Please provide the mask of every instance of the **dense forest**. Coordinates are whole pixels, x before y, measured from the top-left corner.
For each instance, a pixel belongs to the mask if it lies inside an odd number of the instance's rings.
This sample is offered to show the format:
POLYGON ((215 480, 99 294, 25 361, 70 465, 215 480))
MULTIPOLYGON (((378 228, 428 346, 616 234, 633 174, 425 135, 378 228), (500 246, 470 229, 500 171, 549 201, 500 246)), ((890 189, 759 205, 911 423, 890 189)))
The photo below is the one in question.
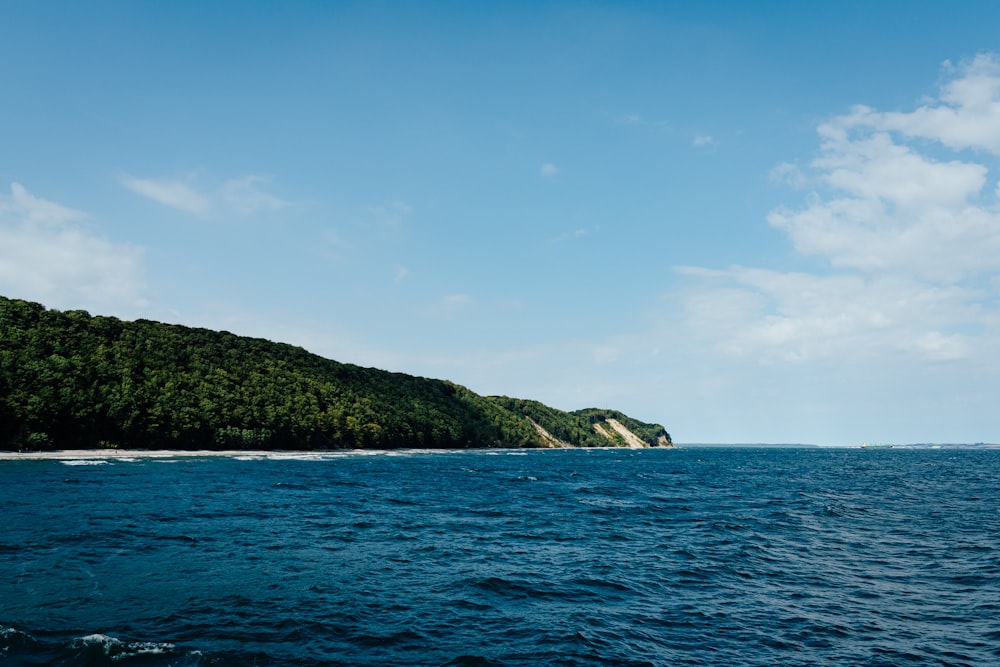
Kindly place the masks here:
POLYGON ((628 446, 632 433, 648 446, 670 446, 670 436, 661 425, 639 422, 616 411, 593 409, 565 413, 531 400, 482 396, 454 383, 361 367, 325 359, 297 347, 228 333, 139 320, 130 322, 80 311, 56 311, 36 303, 0 297, 0 449, 8 451, 95 448, 199 450, 210 449, 472 448, 477 447, 628 446))

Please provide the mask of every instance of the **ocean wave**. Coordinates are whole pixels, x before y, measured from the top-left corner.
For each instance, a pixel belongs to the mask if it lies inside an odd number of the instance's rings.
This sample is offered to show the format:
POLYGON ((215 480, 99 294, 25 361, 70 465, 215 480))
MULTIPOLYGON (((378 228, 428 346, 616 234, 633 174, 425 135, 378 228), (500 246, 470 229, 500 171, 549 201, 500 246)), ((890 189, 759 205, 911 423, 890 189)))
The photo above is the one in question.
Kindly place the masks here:
POLYGON ((28 634, 11 627, 0 627, 0 655, 8 656, 12 652, 34 646, 38 644, 37 640, 28 634))
POLYGON ((650 451, 631 457, 615 451, 528 452, 530 460, 489 452, 403 457, 351 454, 321 461, 176 458, 173 466, 115 465, 98 471, 65 468, 56 460, 26 466, 0 462, 0 506, 4 511, 0 587, 0 665, 188 667, 192 666, 371 667, 378 665, 525 667, 550 664, 577 667, 696 665, 999 665, 1000 516, 992 499, 1000 485, 1000 451, 963 452, 953 460, 933 451, 785 451, 699 450, 696 456, 650 451))
POLYGON ((11 627, 2 627, 0 631, 0 653, 6 666, 53 664, 86 667, 99 667, 122 664, 163 665, 199 665, 202 656, 201 652, 181 650, 174 643, 146 641, 127 641, 109 635, 98 633, 64 640, 42 641, 28 633, 11 627))
POLYGON ((69 645, 70 649, 84 654, 107 657, 113 662, 121 662, 138 656, 171 655, 177 653, 177 648, 174 644, 143 641, 123 641, 117 638, 102 634, 94 634, 72 640, 69 645))

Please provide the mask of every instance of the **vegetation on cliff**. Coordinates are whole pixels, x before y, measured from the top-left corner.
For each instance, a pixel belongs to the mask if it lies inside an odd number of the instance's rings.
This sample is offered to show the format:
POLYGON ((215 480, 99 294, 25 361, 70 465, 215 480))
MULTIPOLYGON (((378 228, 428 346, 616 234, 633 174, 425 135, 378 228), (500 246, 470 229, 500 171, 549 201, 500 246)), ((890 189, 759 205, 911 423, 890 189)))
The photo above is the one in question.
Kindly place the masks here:
POLYGON ((325 359, 297 347, 228 333, 139 320, 128 322, 78 311, 55 311, 34 303, 0 297, 0 450, 94 448, 203 449, 471 448, 475 447, 622 446, 628 443, 601 425, 615 419, 651 447, 671 443, 663 426, 641 423, 615 411, 593 409, 567 413, 527 400, 482 396, 454 383, 361 367, 325 359))

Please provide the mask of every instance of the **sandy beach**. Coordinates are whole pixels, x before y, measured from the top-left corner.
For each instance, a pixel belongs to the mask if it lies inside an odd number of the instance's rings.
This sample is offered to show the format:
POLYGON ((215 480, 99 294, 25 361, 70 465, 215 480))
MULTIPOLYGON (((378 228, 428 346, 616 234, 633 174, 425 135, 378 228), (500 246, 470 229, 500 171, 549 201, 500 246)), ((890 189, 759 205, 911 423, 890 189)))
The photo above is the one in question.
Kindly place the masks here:
MULTIPOLYGON (((105 450, 100 449, 37 451, 22 452, 0 451, 0 461, 35 460, 80 461, 129 461, 141 459, 178 459, 202 457, 226 457, 244 459, 266 459, 315 460, 354 456, 405 456, 428 454, 460 453, 474 451, 495 454, 511 454, 524 455, 528 449, 495 449, 491 448, 465 449, 404 449, 371 449, 301 450, 105 450)), ((571 446, 562 449, 576 449, 571 446)))
POLYGON ((186 451, 176 450, 109 450, 94 449, 90 450, 67 450, 20 452, 0 452, 0 460, 113 460, 146 458, 151 459, 205 457, 242 457, 265 458, 300 458, 306 456, 326 456, 349 453, 354 450, 330 451, 295 451, 199 450, 186 451))

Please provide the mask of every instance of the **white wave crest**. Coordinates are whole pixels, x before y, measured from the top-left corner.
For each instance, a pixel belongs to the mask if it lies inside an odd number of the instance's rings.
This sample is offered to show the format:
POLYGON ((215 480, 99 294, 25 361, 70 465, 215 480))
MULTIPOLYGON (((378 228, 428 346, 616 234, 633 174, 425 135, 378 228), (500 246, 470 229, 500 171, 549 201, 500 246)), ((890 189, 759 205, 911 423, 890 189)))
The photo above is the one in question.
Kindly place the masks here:
POLYGON ((169 643, 147 642, 143 641, 135 642, 128 642, 103 634, 93 634, 74 640, 71 644, 71 648, 85 650, 91 647, 100 647, 101 650, 113 663, 142 655, 160 655, 176 652, 176 645, 169 643))

